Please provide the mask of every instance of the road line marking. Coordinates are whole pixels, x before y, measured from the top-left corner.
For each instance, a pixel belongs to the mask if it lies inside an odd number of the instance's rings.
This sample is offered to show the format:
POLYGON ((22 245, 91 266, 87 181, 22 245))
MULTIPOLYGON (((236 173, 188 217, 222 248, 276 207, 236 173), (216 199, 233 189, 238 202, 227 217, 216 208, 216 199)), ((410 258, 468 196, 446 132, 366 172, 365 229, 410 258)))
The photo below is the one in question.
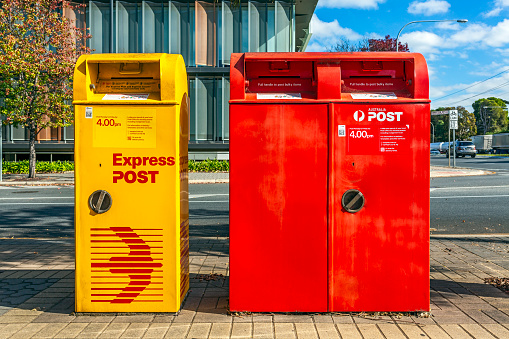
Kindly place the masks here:
POLYGON ((197 194, 195 195, 190 195, 190 197, 188 198, 192 199, 204 197, 221 196, 229 196, 229 194, 197 194))
POLYGON ((479 186, 461 187, 438 187, 430 188, 430 191, 435 190, 450 190, 459 189, 457 190, 464 189, 474 189, 493 188, 509 188, 509 185, 502 185, 500 186, 479 186))
POLYGON ((44 203, 16 203, 12 202, 14 203, 0 203, 0 206, 5 205, 74 205, 74 203, 50 203, 52 202, 44 203))
POLYGON ((74 199, 74 197, 28 197, 20 198, 16 197, 14 198, 0 198, 0 200, 28 200, 45 199, 74 199))
POLYGON ((465 198, 490 198, 505 197, 509 197, 509 195, 480 195, 478 196, 454 196, 436 197, 430 197, 430 199, 448 199, 465 198))

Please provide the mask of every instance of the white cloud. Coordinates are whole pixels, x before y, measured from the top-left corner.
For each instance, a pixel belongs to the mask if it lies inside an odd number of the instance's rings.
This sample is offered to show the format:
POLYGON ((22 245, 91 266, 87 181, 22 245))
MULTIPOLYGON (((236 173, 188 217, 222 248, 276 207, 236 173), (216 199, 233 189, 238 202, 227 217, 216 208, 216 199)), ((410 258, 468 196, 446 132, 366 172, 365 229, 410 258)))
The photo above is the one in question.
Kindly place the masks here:
POLYGON ((426 54, 435 54, 439 52, 439 47, 442 47, 444 44, 444 39, 436 34, 430 32, 424 31, 415 31, 410 33, 404 34, 400 37, 400 42, 404 43, 407 42, 411 51, 426 54))
POLYGON ((483 13, 483 15, 485 18, 494 17, 498 16, 503 9, 504 8, 499 7, 495 7, 495 8, 486 13, 483 13))
POLYGON ((451 36, 450 40, 453 44, 453 46, 468 44, 481 42, 485 39, 491 28, 484 24, 477 24, 473 23, 475 24, 470 24, 451 36))
POLYGON ((509 43, 509 19, 505 19, 501 22, 500 22, 488 32, 486 39, 485 44, 492 47, 500 47, 504 45, 509 43))
POLYGON ((421 2, 415 1, 410 4, 408 8, 408 12, 412 14, 417 14, 417 15, 421 14, 427 16, 444 13, 447 13, 451 5, 447 1, 441 0, 426 0, 428 1, 421 2))
POLYGON ((317 5, 318 7, 333 8, 343 8, 364 9, 378 9, 378 4, 384 3, 387 0, 319 0, 317 5))
POLYGON ((461 28, 460 23, 456 22, 440 22, 436 24, 436 26, 438 29, 447 30, 452 30, 456 31, 460 29, 461 28))
POLYGON ((506 7, 509 7, 509 0, 495 0, 494 3, 494 8, 491 10, 485 13, 483 13, 483 16, 487 18, 490 17, 494 17, 500 15, 501 11, 506 7))
POLYGON ((340 26, 337 20, 330 22, 325 22, 321 20, 314 14, 311 20, 312 30, 313 34, 310 43, 305 51, 325 51, 334 46, 338 43, 340 39, 345 39, 353 41, 360 40, 363 36, 349 28, 345 28, 340 26))

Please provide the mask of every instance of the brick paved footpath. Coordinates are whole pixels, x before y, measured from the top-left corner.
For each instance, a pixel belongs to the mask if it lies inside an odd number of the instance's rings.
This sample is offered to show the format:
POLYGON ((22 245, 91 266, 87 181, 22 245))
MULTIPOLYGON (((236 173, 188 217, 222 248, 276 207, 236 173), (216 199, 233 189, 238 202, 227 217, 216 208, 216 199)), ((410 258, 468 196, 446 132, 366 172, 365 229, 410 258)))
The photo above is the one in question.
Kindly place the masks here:
POLYGON ((228 278, 205 281, 196 278, 201 274, 221 274, 228 277, 228 238, 193 238, 191 240, 191 291, 182 311, 177 315, 87 316, 70 316, 74 308, 74 239, 0 239, 0 338, 218 338, 463 338, 509 338, 509 295, 482 281, 487 277, 509 277, 509 236, 432 236, 431 247, 431 318, 372 316, 330 313, 297 315, 277 314, 260 314, 233 316, 227 315, 228 278))

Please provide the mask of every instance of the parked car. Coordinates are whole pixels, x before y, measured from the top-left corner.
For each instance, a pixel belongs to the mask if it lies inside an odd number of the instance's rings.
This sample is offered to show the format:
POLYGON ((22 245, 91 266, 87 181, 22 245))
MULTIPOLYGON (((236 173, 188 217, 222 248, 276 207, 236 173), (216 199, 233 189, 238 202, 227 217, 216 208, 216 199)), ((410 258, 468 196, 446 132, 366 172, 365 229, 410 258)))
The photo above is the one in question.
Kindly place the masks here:
POLYGON ((430 154, 431 156, 436 155, 440 155, 440 152, 439 151, 435 149, 431 149, 430 152, 430 154))
MULTIPOLYGON (((456 144, 456 156, 457 158, 461 156, 461 157, 470 156, 474 159, 477 153, 477 151, 475 146, 472 141, 457 141, 456 144)), ((453 153, 453 144, 452 144, 446 153, 446 157, 449 157, 449 152, 453 153)))

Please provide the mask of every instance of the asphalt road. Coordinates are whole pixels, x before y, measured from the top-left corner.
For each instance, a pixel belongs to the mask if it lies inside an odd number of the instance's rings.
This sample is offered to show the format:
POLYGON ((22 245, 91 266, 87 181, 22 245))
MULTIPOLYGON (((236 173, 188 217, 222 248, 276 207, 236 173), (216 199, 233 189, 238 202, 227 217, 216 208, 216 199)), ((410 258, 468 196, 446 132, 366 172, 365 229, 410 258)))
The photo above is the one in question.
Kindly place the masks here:
MULTIPOLYGON (((474 234, 509 233, 509 183, 509 157, 479 156, 475 158, 456 158, 456 167, 462 167, 488 170, 496 173, 494 175, 463 177, 435 178, 431 180, 430 185, 431 206, 430 225, 433 230, 432 234, 474 234)), ((431 165, 448 166, 448 159, 444 155, 440 156, 431 156, 431 165)))
MULTIPOLYGON (((7 238, 47 238, 74 237, 74 186, 52 186, 12 187, 0 186, 0 237, 7 238)), ((229 213, 228 184, 210 184, 208 185, 190 185, 190 236, 228 236, 229 213)))
MULTIPOLYGON (((497 173, 493 175, 465 177, 433 178, 430 183, 431 207, 430 225, 433 234, 468 234, 509 233, 509 158, 495 157, 457 158, 457 166, 491 170, 497 173)), ((74 237, 73 214, 73 201, 74 187, 62 186, 5 187, 0 186, 0 237, 31 238, 43 238, 74 237)), ((210 184, 198 185, 190 185, 190 236, 228 236, 229 208, 228 184, 210 184)), ((431 165, 447 165, 447 159, 443 156, 431 157, 431 165)))

